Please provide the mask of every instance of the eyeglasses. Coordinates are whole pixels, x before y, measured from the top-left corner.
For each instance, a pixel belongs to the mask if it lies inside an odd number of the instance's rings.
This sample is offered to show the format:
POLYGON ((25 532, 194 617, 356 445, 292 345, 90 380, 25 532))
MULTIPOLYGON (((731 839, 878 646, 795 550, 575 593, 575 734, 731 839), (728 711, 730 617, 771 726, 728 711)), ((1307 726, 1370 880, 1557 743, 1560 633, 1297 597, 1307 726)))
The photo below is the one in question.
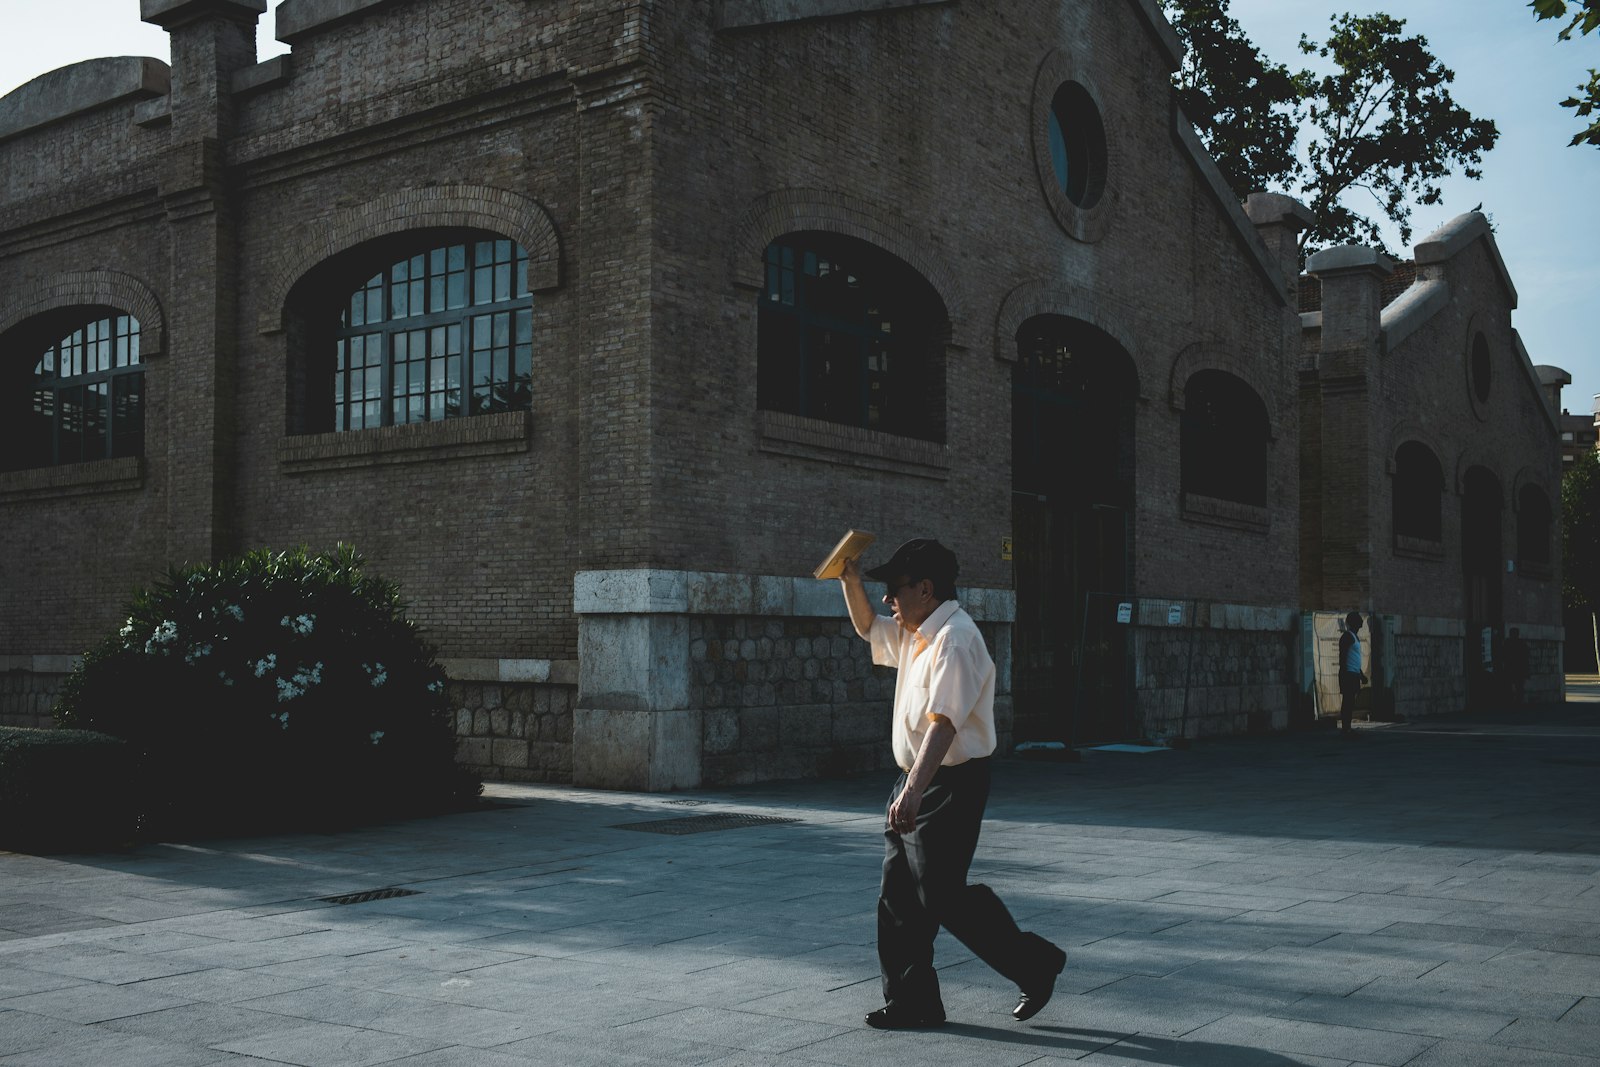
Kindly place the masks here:
POLYGON ((885 599, 897 599, 898 592, 915 584, 919 579, 908 578, 899 582, 890 582, 886 583, 885 599))

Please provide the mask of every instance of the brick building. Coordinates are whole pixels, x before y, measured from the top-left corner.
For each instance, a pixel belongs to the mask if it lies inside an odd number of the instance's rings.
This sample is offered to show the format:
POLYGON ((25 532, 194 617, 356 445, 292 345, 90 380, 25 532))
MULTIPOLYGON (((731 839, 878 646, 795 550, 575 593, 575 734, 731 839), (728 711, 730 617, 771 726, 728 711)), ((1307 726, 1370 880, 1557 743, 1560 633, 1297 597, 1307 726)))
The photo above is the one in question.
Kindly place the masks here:
POLYGON ((1530 699, 1559 699, 1562 684, 1558 509, 1560 497, 1559 377, 1535 369, 1510 321, 1517 295, 1485 217, 1474 211, 1455 218, 1421 241, 1405 264, 1359 245, 1330 249, 1311 256, 1306 267, 1318 284, 1315 299, 1302 301, 1301 426, 1302 483, 1301 602, 1309 609, 1373 612, 1374 688, 1369 695, 1376 710, 1408 717, 1504 695, 1492 672, 1499 642, 1514 627, 1530 643, 1530 699))
MULTIPOLYGON (((1312 685, 1301 616, 1303 398, 1296 242, 1305 210, 1280 196, 1236 203, 1171 97, 1180 45, 1151 1, 765 0, 493 0, 283 0, 274 27, 290 54, 255 63, 260 0, 141 0, 141 16, 171 32, 172 65, 130 57, 88 61, 44 75, 0 100, 0 365, 11 461, 0 475, 0 650, 6 715, 37 716, 75 653, 108 629, 127 590, 167 566, 266 545, 353 543, 401 587, 455 677, 463 758, 497 775, 658 789, 870 768, 884 761, 888 686, 849 630, 835 585, 810 580, 809 569, 846 526, 874 530, 887 545, 933 530, 962 557, 962 596, 997 652, 1002 744, 1280 728, 1306 710, 1312 685)), ((1514 424, 1512 407, 1491 425, 1538 451, 1542 423, 1514 424)))

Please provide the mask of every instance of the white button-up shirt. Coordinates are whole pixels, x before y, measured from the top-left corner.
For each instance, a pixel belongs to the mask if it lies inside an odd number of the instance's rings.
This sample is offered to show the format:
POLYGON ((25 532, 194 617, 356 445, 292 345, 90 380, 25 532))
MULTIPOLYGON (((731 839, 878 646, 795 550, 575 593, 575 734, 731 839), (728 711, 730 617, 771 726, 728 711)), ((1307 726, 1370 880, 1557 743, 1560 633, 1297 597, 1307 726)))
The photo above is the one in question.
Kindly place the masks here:
POLYGON ((874 664, 898 668, 893 714, 892 751, 900 768, 909 772, 936 715, 948 719, 956 729, 956 738, 941 763, 951 766, 992 754, 997 745, 993 713, 996 668, 976 624, 954 599, 942 603, 915 631, 906 631, 890 617, 876 616, 869 633, 874 664))

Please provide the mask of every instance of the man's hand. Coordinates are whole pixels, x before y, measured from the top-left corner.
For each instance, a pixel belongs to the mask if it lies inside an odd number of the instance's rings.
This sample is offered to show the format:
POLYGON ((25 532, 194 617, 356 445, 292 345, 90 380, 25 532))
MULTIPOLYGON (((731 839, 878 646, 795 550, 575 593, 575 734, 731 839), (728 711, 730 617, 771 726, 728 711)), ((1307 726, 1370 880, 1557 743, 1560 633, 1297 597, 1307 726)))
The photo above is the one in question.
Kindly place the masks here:
POLYGON ((908 781, 907 787, 903 789, 891 806, 889 814, 889 828, 900 834, 910 833, 916 829, 916 819, 922 799, 921 790, 913 790, 908 781))

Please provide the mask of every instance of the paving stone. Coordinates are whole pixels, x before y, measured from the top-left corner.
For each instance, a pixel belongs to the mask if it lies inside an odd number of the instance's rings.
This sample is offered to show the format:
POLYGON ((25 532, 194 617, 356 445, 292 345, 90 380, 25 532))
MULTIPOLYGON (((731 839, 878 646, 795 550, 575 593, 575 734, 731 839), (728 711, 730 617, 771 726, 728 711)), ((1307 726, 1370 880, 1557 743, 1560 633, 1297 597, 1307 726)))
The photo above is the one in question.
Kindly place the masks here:
POLYGON ((1485 1045, 1452 1041, 1439 1043, 1409 1062, 1405 1067, 1596 1067, 1600 1060, 1589 1056, 1572 1055, 1540 1049, 1527 1049, 1501 1045, 1485 1045))
POLYGON ((1564 1017, 1555 1021, 1540 1019, 1517 1019, 1492 1037, 1492 1043, 1512 1046, 1522 1049, 1537 1049, 1577 1055, 1586 1055, 1600 1058, 1600 1026, 1564 1017))
POLYGON ((92 982, 8 999, 4 1004, 9 1009, 43 1015, 83 1024, 95 1023, 162 1010, 184 1004, 183 1000, 143 990, 136 985, 122 986, 92 982))
POLYGON ((1075 1061, 1059 1060, 1060 1064, 1072 1062, 1103 1067, 1136 1064, 1145 1067, 1152 1064, 1171 1064, 1186 1067, 1352 1067, 1352 1062, 1347 1059, 1219 1044, 1187 1038, 1166 1039, 1136 1034, 1075 1061))
POLYGON ((80 1030, 74 1022, 50 1016, 25 1011, 0 1008, 0 1056, 7 1056, 53 1045, 69 1038, 80 1030))
POLYGON ((1320 1056, 1335 1048, 1342 1055, 1376 1064, 1404 1065, 1437 1043, 1432 1039, 1374 1029, 1281 1019, 1257 1015, 1236 1014, 1184 1034, 1184 1040, 1320 1056))
POLYGON ((186 1046, 169 1041, 91 1027, 83 1027, 60 1035, 48 1045, 5 1058, 1 1061, 8 1067, 84 1067, 88 1065, 103 1065, 119 1067, 206 1067, 217 1062, 218 1054, 215 1050, 186 1046))
POLYGON ((446 1043, 333 1024, 314 1023, 214 1044, 216 1050, 307 1067, 362 1067, 441 1048, 446 1043))

